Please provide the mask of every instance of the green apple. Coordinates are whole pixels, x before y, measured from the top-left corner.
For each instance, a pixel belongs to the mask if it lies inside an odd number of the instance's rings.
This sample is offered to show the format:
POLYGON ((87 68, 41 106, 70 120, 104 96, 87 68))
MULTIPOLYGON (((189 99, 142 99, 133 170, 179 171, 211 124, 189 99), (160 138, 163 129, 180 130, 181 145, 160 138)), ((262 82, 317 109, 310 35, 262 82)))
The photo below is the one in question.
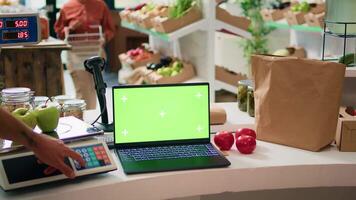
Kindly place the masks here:
POLYGON ((173 70, 178 71, 183 68, 183 64, 179 61, 175 61, 172 66, 173 70))
POLYGON ((177 71, 173 71, 171 74, 171 76, 175 76, 179 74, 179 72, 177 71))
POLYGON ((12 113, 13 116, 24 123, 28 126, 33 129, 37 125, 36 116, 34 113, 34 112, 27 108, 19 108, 15 110, 12 113))
POLYGON ((57 107, 52 105, 42 105, 38 107, 34 111, 37 118, 38 127, 42 130, 43 133, 47 133, 52 132, 57 128, 59 120, 60 114, 60 113, 57 107))

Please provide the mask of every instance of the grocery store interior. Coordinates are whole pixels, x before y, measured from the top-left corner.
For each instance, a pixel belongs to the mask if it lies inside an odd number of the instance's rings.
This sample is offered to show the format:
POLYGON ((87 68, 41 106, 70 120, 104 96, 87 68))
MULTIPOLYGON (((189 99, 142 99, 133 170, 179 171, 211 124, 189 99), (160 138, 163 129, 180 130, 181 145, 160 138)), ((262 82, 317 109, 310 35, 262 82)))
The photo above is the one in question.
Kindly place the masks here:
POLYGON ((127 199, 228 200, 232 199, 251 200, 267 199, 282 200, 356 199, 356 179, 352 178, 356 169, 356 0, 40 0, 0 0, 0 199, 127 199))

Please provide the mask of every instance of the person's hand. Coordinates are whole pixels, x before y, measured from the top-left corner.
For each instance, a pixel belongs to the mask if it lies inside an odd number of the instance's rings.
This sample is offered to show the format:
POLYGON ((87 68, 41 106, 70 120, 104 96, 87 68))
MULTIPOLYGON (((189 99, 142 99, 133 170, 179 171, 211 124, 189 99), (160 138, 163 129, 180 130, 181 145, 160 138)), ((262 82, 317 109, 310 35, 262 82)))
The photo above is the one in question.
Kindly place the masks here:
POLYGON ((85 167, 85 162, 81 156, 81 155, 64 145, 64 143, 60 140, 55 139, 43 134, 39 134, 33 138, 34 142, 31 149, 35 154, 38 159, 42 162, 50 166, 59 170, 65 175, 70 178, 74 178, 75 176, 73 169, 64 162, 65 158, 70 157, 78 162, 81 166, 85 167))

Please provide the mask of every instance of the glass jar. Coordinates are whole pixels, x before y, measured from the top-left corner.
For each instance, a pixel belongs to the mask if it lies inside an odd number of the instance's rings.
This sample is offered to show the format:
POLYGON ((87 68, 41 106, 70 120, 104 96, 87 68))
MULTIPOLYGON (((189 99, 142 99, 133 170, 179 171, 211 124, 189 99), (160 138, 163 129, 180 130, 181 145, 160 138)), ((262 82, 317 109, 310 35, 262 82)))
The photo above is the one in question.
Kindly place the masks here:
POLYGON ((250 80, 240 80, 239 82, 238 80, 237 93, 237 99, 239 110, 246 112, 247 110, 247 98, 248 86, 252 84, 252 81, 250 80))
POLYGON ((32 104, 33 106, 33 92, 28 88, 19 87, 17 88, 7 88, 2 90, 1 93, 1 108, 2 108, 10 113, 18 108, 22 108, 33 109, 32 104))
MULTIPOLYGON (((355 13, 356 7, 356 1, 354 0, 326 0, 326 14, 325 18, 327 21, 336 22, 356 22, 356 17, 355 13)), ((332 33, 343 35, 345 31, 345 25, 343 24, 339 24, 327 23, 327 26, 332 33)), ((356 34, 356 26, 355 24, 351 24, 347 26, 347 34, 356 34)))
POLYGON ((84 100, 76 99, 74 100, 69 100, 64 103, 63 108, 63 116, 65 117, 69 116, 73 116, 79 119, 83 120, 83 114, 86 109, 86 104, 84 100))
POLYGON ((253 117, 255 116, 255 112, 254 95, 254 90, 252 85, 250 85, 249 87, 248 85, 247 100, 247 112, 249 115, 249 116, 253 117))
POLYGON ((47 101, 48 99, 49 101, 49 97, 45 96, 35 96, 34 99, 34 105, 33 103, 34 108, 36 108, 41 105, 45 104, 47 101))
POLYGON ((60 117, 63 117, 64 116, 63 111, 63 107, 66 101, 73 100, 75 100, 75 98, 71 96, 65 95, 57 95, 59 96, 55 96, 51 98, 53 102, 57 102, 60 106, 60 117))

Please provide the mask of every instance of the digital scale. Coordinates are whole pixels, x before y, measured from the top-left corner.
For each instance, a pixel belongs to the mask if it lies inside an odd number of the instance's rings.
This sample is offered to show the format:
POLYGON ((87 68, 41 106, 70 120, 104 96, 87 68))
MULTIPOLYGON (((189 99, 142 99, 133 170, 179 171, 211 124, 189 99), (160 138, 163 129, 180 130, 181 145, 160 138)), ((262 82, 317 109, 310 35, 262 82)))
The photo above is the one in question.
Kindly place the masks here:
MULTIPOLYGON (((34 156, 33 152, 27 151, 20 152, 16 152, 0 155, 0 184, 2 189, 6 191, 50 182, 66 179, 68 178, 57 170, 57 171, 52 174, 46 176, 44 172, 48 165, 43 164, 39 164, 38 159, 34 156)), ((94 139, 72 143, 67 145, 82 156, 86 163, 84 168, 70 158, 65 159, 65 163, 73 169, 76 176, 77 177, 108 172, 118 169, 117 168, 116 164, 106 144, 106 143, 94 139)))
MULTIPOLYGON (((61 180, 68 178, 58 170, 51 174, 44 174, 49 165, 39 163, 33 152, 25 150, 15 151, 0 154, 0 185, 5 191, 61 180)), ((41 39, 40 23, 38 13, 0 13, 0 47, 5 46, 15 46, 33 44, 39 43, 41 39)), ((86 167, 81 167, 78 163, 70 158, 66 158, 65 163, 73 169, 76 177, 84 176, 94 174, 109 172, 118 169, 108 148, 106 143, 95 139, 73 142, 67 145, 82 156, 86 163, 86 167)), ((83 134, 90 136, 96 133, 76 129, 77 122, 74 120, 68 120, 72 123, 62 123, 69 124, 71 132, 64 132, 62 137, 73 139, 84 137, 83 134)))
POLYGON ((0 46, 7 46, 36 44, 41 41, 41 36, 40 21, 38 13, 16 13, 12 14, 8 13, 0 13, 0 46))

